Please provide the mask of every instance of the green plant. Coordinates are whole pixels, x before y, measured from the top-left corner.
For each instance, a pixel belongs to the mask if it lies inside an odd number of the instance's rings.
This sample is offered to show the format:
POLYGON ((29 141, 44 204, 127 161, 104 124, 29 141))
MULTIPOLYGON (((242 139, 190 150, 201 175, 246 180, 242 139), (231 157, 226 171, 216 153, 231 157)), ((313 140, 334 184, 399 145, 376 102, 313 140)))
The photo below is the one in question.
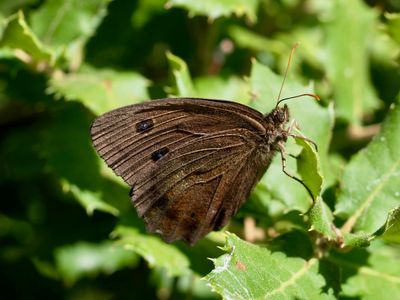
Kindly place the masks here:
POLYGON ((400 297, 400 126, 399 82, 400 6, 393 1, 377 1, 380 5, 372 7, 361 1, 289 0, 280 1, 264 0, 197 1, 193 0, 113 0, 67 1, 3 0, 0 5, 0 187, 2 198, 0 217, 0 285, 5 296, 24 299, 51 297, 78 299, 101 299, 134 297, 169 299, 181 298, 288 299, 352 298, 373 299, 392 299, 400 297), (282 173, 280 158, 276 158, 248 201, 224 232, 213 232, 192 248, 181 243, 165 244, 158 236, 148 235, 130 204, 127 186, 109 170, 95 153, 90 143, 89 128, 95 116, 117 107, 165 96, 193 96, 240 101, 265 113, 274 107, 284 71, 291 48, 295 42, 301 42, 284 88, 284 97, 313 91, 322 97, 321 104, 307 98, 288 102, 292 116, 298 123, 302 133, 318 144, 318 152, 300 140, 288 141, 287 151, 298 158, 289 160, 288 168, 298 173, 317 197, 314 204, 302 186, 282 173))

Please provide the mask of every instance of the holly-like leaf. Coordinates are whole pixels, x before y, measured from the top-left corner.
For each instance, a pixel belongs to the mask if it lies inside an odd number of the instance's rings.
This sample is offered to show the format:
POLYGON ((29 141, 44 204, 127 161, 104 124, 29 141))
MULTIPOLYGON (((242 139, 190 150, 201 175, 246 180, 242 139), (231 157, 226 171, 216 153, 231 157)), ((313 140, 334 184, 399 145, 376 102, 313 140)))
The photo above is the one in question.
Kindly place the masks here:
POLYGON ((380 132, 367 147, 353 157, 345 169, 342 181, 342 192, 337 201, 335 214, 342 218, 347 220, 342 229, 344 233, 353 232, 363 232, 366 234, 373 234, 383 225, 390 210, 400 205, 400 194, 399 190, 400 182, 400 104, 393 104, 386 119, 383 124, 380 132))
POLYGON ((205 277, 212 289, 226 299, 319 299, 324 297, 321 290, 325 283, 323 277, 318 274, 318 260, 314 258, 306 260, 300 258, 288 257, 280 252, 272 252, 265 248, 251 244, 241 240, 232 234, 228 234, 227 240, 224 250, 228 253, 214 260, 215 269, 205 277))
POLYGON ((131 252, 116 245, 110 241, 104 241, 104 242, 97 244, 85 242, 80 242, 73 245, 65 246, 57 249, 55 253, 56 268, 63 279, 69 284, 73 283, 84 276, 94 277, 100 273, 110 274, 120 269, 130 266, 135 266, 139 261, 138 256, 131 252))
POLYGON ((255 22, 256 18, 256 11, 258 4, 258 0, 221 0, 223 1, 205 0, 200 1, 194 0, 169 0, 166 5, 166 7, 180 7, 184 8, 188 10, 190 16, 204 15, 211 19, 215 19, 222 16, 229 17, 231 14, 235 14, 237 16, 246 16, 250 22, 255 22))
POLYGON ((166 244, 159 237, 146 234, 142 234, 136 229, 132 227, 119 226, 113 231, 112 236, 118 238, 117 243, 121 246, 128 250, 135 252, 145 259, 151 267, 164 268, 170 276, 177 276, 185 274, 189 271, 189 259, 179 250, 173 245, 166 244))

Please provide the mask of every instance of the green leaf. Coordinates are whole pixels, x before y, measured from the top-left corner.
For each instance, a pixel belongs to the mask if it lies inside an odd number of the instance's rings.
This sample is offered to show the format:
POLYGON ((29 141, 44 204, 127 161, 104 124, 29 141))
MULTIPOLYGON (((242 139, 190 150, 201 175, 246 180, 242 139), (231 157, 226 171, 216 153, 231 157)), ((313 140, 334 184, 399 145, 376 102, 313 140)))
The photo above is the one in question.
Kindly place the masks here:
POLYGON ((105 241, 98 244, 84 242, 80 242, 73 245, 60 247, 56 250, 55 254, 56 268, 63 279, 70 285, 82 277, 89 276, 91 277, 96 276, 100 273, 110 274, 116 271, 129 266, 136 266, 138 262, 138 256, 133 253, 118 246, 114 243, 110 241, 105 241))
POLYGON ((345 168, 342 180, 342 191, 337 201, 335 214, 342 218, 347 220, 342 229, 345 234, 352 231, 359 232, 363 232, 367 234, 372 234, 378 230, 385 222, 386 217, 390 210, 400 205, 400 194, 399 190, 400 182, 400 104, 393 104, 387 117, 382 126, 381 131, 366 148, 361 151, 351 159, 350 163, 345 168))
POLYGON ((320 163, 318 155, 316 150, 310 143, 305 140, 301 136, 295 138, 296 143, 302 147, 302 149, 297 159, 297 169, 304 183, 310 190, 315 198, 317 198, 322 190, 323 178, 320 169, 320 163))
POLYGON ((235 25, 231 25, 228 29, 229 34, 235 42, 235 44, 239 47, 245 48, 249 48, 258 51, 267 51, 276 54, 288 53, 290 50, 288 46, 284 42, 274 39, 270 39, 266 37, 256 33, 244 27, 239 26, 235 25))
POLYGON ((166 53, 167 57, 170 68, 174 81, 174 85, 171 91, 168 91, 175 96, 180 97, 197 97, 197 93, 195 90, 188 68, 186 63, 180 58, 176 56, 169 52, 166 53))
POLYGON ((113 231, 112 236, 118 238, 117 243, 125 248, 138 254, 144 258, 148 262, 151 267, 165 268, 170 276, 177 276, 185 274, 189 271, 189 259, 179 250, 175 246, 167 244, 158 237, 147 234, 142 234, 135 228, 123 226, 119 226, 113 231))
POLYGON ((85 1, 75 0, 68 0, 64 1, 47 1, 37 10, 31 16, 32 29, 46 45, 50 46, 54 49, 61 51, 65 50, 65 55, 68 59, 71 66, 75 69, 80 65, 83 55, 83 49, 88 39, 94 35, 96 29, 106 14, 106 7, 111 0, 89 0, 85 1))
POLYGON ((343 248, 360 248, 369 246, 372 239, 372 235, 362 232, 358 232, 356 233, 344 233, 343 238, 343 244, 340 246, 343 248))
POLYGON ((241 240, 232 234, 228 234, 227 240, 224 250, 228 253, 214 260, 215 269, 205 277, 213 289, 226 299, 318 299, 323 297, 321 289, 324 285, 324 280, 322 276, 318 274, 318 260, 314 258, 307 261, 300 258, 288 257, 280 252, 272 252, 265 248, 251 244, 241 240))
POLYGON ((386 27, 389 34, 399 45, 400 43, 400 13, 386 13, 385 16, 388 21, 387 23, 387 27, 386 27))
POLYGON ((37 67, 41 64, 45 63, 51 65, 53 64, 54 58, 52 52, 44 46, 28 25, 21 10, 20 12, 11 16, 6 19, 6 23, 0 43, 0 47, 2 52, 6 50, 11 51, 15 57, 26 63, 37 67))
POLYGON ((184 8, 188 10, 190 16, 203 15, 207 16, 211 19, 215 19, 222 16, 229 17, 232 13, 239 17, 242 16, 246 16, 250 22, 256 22, 256 11, 258 4, 258 0, 219 0, 221 1, 205 0, 200 1, 194 0, 169 0, 166 5, 168 7, 180 7, 184 8))
POLYGON ((77 100, 81 102, 97 114, 101 114, 107 111, 126 105, 138 103, 149 98, 147 88, 149 84, 148 80, 138 73, 132 72, 120 72, 109 69, 95 69, 90 67, 86 67, 81 71, 77 73, 63 74, 57 74, 52 77, 49 83, 49 87, 47 91, 50 93, 55 93, 57 97, 63 97, 69 100, 77 100))
POLYGON ((334 88, 336 111, 337 115, 349 122, 359 125, 364 114, 369 112, 378 106, 377 98, 372 86, 369 76, 368 49, 376 20, 376 13, 360 0, 349 1, 343 0, 337 0, 331 16, 332 21, 326 25, 327 49, 327 59, 326 63, 328 76, 332 82, 334 88), (355 10, 358 14, 354 14, 355 10))
POLYGON ((4 0, 0 1, 0 13, 3 13, 4 15, 8 15, 13 13, 17 11, 18 9, 23 7, 24 6, 32 5, 38 3, 36 2, 40 2, 37 0, 4 0))
POLYGON ((84 208, 85 208, 88 215, 93 215, 94 210, 102 211, 113 215, 118 216, 120 212, 117 208, 107 203, 103 200, 100 192, 93 192, 89 190, 81 190, 78 186, 71 184, 64 180, 62 182, 63 190, 67 192, 71 192, 75 198, 79 201, 84 208))
POLYGON ((215 99, 219 99, 228 100, 245 104, 249 103, 248 87, 247 83, 242 79, 233 76, 228 78, 224 78, 213 76, 204 77, 196 78, 194 83, 197 93, 198 97, 215 99))
POLYGON ((380 238, 388 242, 395 243, 400 243, 400 207, 397 207, 389 212, 388 217, 384 226, 384 230, 382 235, 380 235, 380 238))
POLYGON ((328 206, 321 197, 317 197, 316 201, 313 206, 309 213, 309 215, 311 226, 310 230, 314 230, 320 233, 326 237, 331 240, 335 240, 337 237, 337 233, 335 230, 335 226, 333 222, 334 217, 332 212, 328 206))
POLYGON ((137 28, 141 28, 145 25, 157 14, 165 13, 165 7, 164 9, 165 0, 150 0, 152 1, 144 0, 139 0, 137 6, 132 15, 131 19, 133 26, 137 28))
POLYGON ((71 193, 84 207, 89 214, 95 209, 115 215, 132 209, 130 204, 127 186, 124 186, 112 179, 108 178, 107 174, 100 173, 101 170, 100 159, 95 152, 91 143, 90 134, 90 127, 93 117, 79 102, 56 102, 58 108, 48 111, 50 121, 46 123, 39 136, 38 151, 42 160, 46 172, 51 174, 61 181, 66 193, 71 193))
POLYGON ((341 267, 343 281, 342 286, 341 297, 346 297, 366 299, 377 299, 388 300, 395 299, 397 295, 400 295, 400 264, 398 262, 400 258, 398 249, 375 243, 370 247, 368 252, 364 249, 359 249, 346 254, 335 254, 328 257, 328 260, 341 267))

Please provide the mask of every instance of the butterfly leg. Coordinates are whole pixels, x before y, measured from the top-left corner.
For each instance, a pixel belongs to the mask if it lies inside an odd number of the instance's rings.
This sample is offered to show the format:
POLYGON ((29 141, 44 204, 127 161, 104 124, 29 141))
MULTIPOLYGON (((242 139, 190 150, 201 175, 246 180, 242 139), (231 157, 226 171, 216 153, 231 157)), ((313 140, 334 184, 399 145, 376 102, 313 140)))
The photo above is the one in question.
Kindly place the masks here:
POLYGON ((299 138, 304 140, 312 144, 317 152, 318 152, 318 145, 312 140, 306 137, 301 135, 297 135, 292 133, 294 127, 295 128, 299 129, 299 128, 298 124, 294 118, 291 122, 287 131, 289 135, 290 136, 294 138, 299 138))
POLYGON ((285 150, 284 145, 278 143, 279 150, 280 150, 282 165, 282 169, 283 173, 287 175, 289 177, 295 180, 304 186, 307 191, 313 200, 314 202, 315 200, 315 199, 311 191, 308 187, 302 180, 286 171, 286 154, 285 150))

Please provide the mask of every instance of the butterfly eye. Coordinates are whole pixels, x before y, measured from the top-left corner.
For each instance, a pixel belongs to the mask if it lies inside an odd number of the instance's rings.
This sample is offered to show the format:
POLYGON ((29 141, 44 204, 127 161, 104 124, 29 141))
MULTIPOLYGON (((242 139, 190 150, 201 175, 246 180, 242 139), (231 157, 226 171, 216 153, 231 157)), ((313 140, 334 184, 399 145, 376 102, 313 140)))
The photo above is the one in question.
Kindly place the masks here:
POLYGON ((279 122, 280 124, 285 122, 286 118, 286 114, 284 110, 280 109, 276 111, 275 118, 274 118, 278 124, 279 122))
POLYGON ((154 125, 153 121, 150 119, 139 122, 139 123, 136 124, 136 131, 139 132, 144 132, 150 130, 154 125))

